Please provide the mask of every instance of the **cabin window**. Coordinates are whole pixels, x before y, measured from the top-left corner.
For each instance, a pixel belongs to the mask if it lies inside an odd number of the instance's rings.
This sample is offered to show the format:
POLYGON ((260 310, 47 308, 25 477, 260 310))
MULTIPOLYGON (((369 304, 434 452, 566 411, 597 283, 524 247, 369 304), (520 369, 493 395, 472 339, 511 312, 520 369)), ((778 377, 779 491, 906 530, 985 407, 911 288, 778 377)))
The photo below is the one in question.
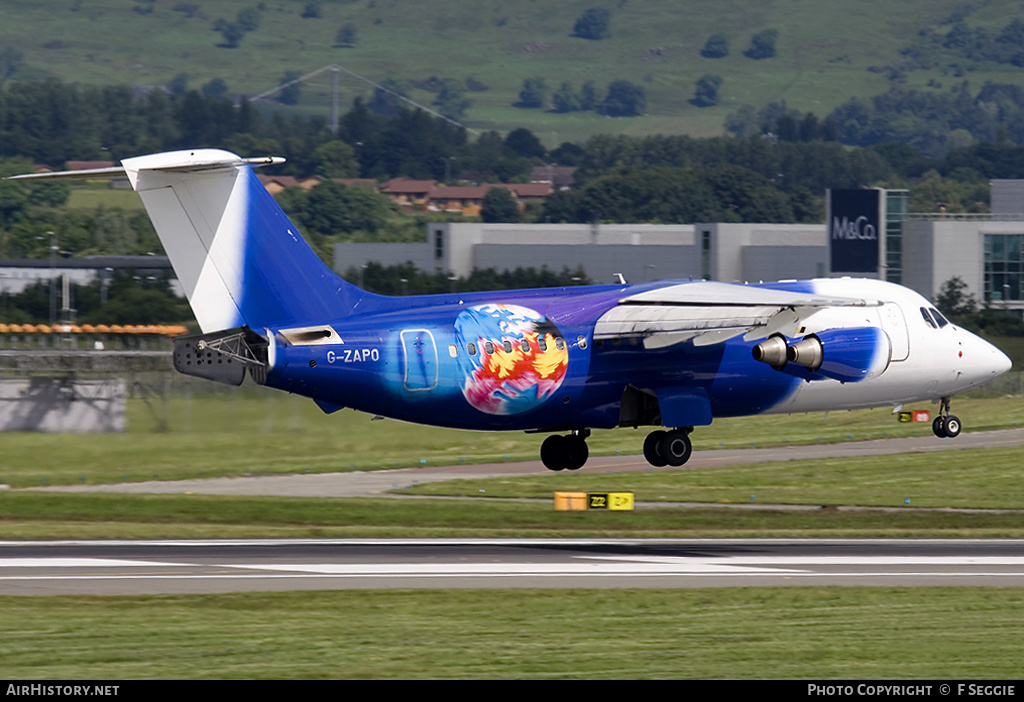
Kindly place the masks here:
POLYGON ((559 337, 556 337, 555 340, 556 349, 560 351, 565 348, 565 344, 563 338, 559 337))
POLYGON ((581 335, 577 337, 577 341, 579 349, 587 349, 587 341, 586 337, 581 335))
POLYGON ((545 336, 538 336, 538 347, 541 352, 547 352, 547 342, 545 336))
POLYGON ((467 345, 467 351, 470 356, 475 356, 477 352, 477 348, 475 343, 469 342, 467 345))
POLYGON ((458 355, 458 350, 456 345, 454 344, 450 344, 449 347, 449 353, 452 358, 456 358, 458 355))
POLYGON ((512 351, 512 344, 510 340, 506 339, 503 342, 503 347, 506 353, 511 353, 512 351))
POLYGON ((524 338, 521 342, 521 350, 525 353, 530 353, 530 344, 528 339, 524 338))
POLYGON ((492 342, 488 341, 486 342, 485 343, 485 349, 488 355, 490 355, 494 353, 494 346, 492 342))

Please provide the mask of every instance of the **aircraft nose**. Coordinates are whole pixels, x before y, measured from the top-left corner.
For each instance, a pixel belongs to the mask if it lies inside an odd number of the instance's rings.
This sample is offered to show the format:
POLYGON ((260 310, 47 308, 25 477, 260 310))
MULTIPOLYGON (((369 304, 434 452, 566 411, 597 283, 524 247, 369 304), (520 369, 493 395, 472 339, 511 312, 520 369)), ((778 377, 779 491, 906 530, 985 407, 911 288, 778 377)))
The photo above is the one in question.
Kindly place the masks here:
POLYGON ((1012 366, 1010 358, 998 348, 992 344, 970 333, 965 333, 962 343, 962 361, 965 368, 970 374, 980 384, 996 378, 1008 372, 1012 366))

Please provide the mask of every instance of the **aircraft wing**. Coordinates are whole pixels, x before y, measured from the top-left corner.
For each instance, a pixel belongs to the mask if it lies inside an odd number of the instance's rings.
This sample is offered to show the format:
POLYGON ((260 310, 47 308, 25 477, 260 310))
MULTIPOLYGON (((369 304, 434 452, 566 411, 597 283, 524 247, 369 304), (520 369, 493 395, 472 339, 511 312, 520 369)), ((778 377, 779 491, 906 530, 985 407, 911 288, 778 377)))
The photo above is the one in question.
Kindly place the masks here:
POLYGON ((818 310, 833 307, 874 307, 885 303, 875 299, 823 296, 808 292, 771 289, 757 286, 705 281, 698 281, 658 288, 622 298, 618 304, 600 317, 595 326, 594 338, 598 340, 621 338, 642 338, 646 348, 660 348, 691 340, 698 346, 712 345, 745 333, 747 340, 766 336, 798 323, 802 318, 818 310))

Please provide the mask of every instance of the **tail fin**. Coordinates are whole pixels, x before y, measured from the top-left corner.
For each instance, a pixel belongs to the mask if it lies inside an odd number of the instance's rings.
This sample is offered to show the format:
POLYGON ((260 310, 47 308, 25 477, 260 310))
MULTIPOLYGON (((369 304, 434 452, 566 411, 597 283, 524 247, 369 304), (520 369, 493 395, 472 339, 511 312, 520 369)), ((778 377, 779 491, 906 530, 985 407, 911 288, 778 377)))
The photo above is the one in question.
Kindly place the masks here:
POLYGON ((296 325, 340 317, 357 304, 363 292, 342 280, 319 259, 253 173, 251 167, 276 160, 243 159, 228 151, 206 149, 162 153, 126 159, 122 163, 133 188, 139 193, 204 334, 245 325, 257 330, 267 326, 296 325))

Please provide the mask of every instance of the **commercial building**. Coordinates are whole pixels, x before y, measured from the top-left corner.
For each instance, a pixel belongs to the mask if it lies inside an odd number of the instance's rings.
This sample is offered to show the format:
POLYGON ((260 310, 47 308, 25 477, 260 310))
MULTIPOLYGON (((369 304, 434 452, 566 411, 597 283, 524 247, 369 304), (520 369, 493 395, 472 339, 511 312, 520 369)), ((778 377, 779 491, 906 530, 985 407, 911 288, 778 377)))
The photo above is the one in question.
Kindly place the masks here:
POLYGON ((517 268, 545 268, 554 271, 583 269, 593 282, 613 282, 619 274, 632 283, 672 278, 704 278, 722 280, 774 280, 779 269, 790 271, 785 277, 807 277, 826 274, 827 254, 822 225, 746 224, 651 225, 647 224, 525 224, 432 223, 427 226, 427 242, 392 244, 352 243, 336 244, 334 267, 340 274, 374 261, 383 265, 398 265, 410 262, 421 270, 466 277, 475 269, 513 270, 517 268))
POLYGON ((945 282, 958 275, 977 299, 1013 310, 1024 310, 1024 254, 1024 204, 1024 183, 993 181, 993 201, 1001 210, 986 215, 918 214, 908 212, 908 191, 872 189, 830 192, 826 225, 702 223, 690 225, 618 224, 527 224, 429 223, 425 243, 337 244, 334 269, 342 274, 372 262, 388 265, 411 263, 421 270, 466 277, 475 269, 546 268, 553 271, 582 269, 593 282, 613 282, 619 273, 629 282, 693 278, 747 282, 848 275, 884 279, 900 283, 934 300, 945 282))

